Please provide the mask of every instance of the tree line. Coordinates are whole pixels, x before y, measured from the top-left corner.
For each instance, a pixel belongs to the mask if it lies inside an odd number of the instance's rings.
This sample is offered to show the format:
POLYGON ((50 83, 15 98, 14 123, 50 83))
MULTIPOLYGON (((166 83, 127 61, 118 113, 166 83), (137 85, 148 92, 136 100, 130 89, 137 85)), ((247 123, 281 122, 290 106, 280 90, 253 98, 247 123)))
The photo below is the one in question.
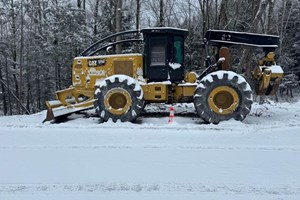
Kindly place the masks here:
MULTIPOLYGON (((69 87, 71 83, 71 69, 72 59, 92 43, 115 32, 157 26, 175 27, 188 29, 189 34, 186 40, 186 64, 187 70, 201 71, 204 66, 205 53, 201 46, 205 32, 209 29, 219 29, 280 35, 280 46, 277 51, 277 60, 283 67, 287 74, 300 75, 300 2, 296 0, 167 0, 154 1, 150 0, 0 0, 0 110, 0 114, 6 115, 32 113, 45 109, 44 102, 55 98, 55 91, 69 87)), ((245 49, 233 48, 231 63, 239 71, 249 74, 263 53, 255 49, 245 49)))

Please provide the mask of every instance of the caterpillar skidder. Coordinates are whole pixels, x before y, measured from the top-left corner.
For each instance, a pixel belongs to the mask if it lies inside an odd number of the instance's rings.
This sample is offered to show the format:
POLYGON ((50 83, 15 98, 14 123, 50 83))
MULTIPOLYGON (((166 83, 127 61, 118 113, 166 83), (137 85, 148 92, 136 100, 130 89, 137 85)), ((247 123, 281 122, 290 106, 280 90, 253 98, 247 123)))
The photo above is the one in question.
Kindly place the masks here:
MULTIPOLYGON (((204 41, 204 46, 208 54, 208 44, 218 47, 217 63, 213 63, 208 55, 206 60, 206 68, 199 76, 194 72, 185 73, 184 58, 184 43, 188 30, 167 27, 145 28, 139 31, 127 31, 114 34, 96 42, 74 59, 72 67, 72 87, 56 92, 57 100, 46 102, 48 110, 45 121, 50 121, 59 117, 83 110, 94 108, 100 119, 104 122, 108 120, 126 122, 133 122, 142 112, 145 105, 149 103, 165 103, 170 104, 184 102, 193 102, 197 113, 205 122, 216 123, 233 118, 237 120, 243 120, 250 111, 252 102, 252 90, 244 77, 230 70, 229 61, 229 47, 235 45, 245 46, 264 49, 265 57, 261 59, 252 74, 255 84, 253 88, 258 95, 274 95, 283 77, 283 69, 274 62, 274 51, 278 46, 279 40, 278 36, 216 30, 207 31, 204 41), (143 47, 143 53, 103 55, 103 51, 107 54, 110 49, 116 45, 124 45, 133 42, 141 42, 143 47), (116 36, 121 37, 118 41, 114 40, 116 36)), ((134 48, 141 48, 141 45, 134 48)))

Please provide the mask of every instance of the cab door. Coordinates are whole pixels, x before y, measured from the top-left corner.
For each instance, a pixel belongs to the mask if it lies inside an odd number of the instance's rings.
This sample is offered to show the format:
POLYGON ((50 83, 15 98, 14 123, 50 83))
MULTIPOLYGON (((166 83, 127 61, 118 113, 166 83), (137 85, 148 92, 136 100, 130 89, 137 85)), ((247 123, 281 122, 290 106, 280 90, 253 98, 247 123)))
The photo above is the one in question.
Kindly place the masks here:
POLYGON ((146 74, 148 79, 154 81, 163 81, 168 80, 168 66, 166 62, 167 62, 167 45, 168 43, 167 38, 169 37, 163 36, 152 36, 149 40, 149 47, 147 63, 147 70, 146 74))

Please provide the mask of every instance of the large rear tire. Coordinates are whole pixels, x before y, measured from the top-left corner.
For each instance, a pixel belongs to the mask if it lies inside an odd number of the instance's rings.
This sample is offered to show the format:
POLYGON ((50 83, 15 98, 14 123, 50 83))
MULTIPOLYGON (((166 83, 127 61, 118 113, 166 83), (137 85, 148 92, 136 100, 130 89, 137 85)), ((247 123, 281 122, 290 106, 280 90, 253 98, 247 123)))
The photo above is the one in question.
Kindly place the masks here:
POLYGON ((131 122, 135 121, 137 117, 141 114, 143 108, 144 102, 143 92, 141 87, 139 83, 134 79, 128 76, 124 75, 114 75, 107 78, 102 81, 96 86, 94 106, 99 117, 105 122, 112 118, 113 123, 119 120, 122 122, 131 122))
POLYGON ((194 95, 194 103, 196 110, 198 114, 205 122, 217 124, 221 121, 229 120, 229 119, 233 118, 239 121, 242 121, 249 114, 253 100, 251 87, 243 77, 233 72, 229 71, 218 71, 209 74, 202 79, 196 89, 194 95))

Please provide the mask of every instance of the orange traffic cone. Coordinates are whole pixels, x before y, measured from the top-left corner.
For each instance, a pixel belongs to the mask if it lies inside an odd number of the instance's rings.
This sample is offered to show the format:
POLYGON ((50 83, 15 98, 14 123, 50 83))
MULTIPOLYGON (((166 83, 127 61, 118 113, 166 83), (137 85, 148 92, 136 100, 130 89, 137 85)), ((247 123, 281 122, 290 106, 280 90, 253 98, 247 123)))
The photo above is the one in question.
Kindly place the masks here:
POLYGON ((172 123, 174 120, 174 108, 172 105, 170 108, 170 111, 168 123, 172 123))

